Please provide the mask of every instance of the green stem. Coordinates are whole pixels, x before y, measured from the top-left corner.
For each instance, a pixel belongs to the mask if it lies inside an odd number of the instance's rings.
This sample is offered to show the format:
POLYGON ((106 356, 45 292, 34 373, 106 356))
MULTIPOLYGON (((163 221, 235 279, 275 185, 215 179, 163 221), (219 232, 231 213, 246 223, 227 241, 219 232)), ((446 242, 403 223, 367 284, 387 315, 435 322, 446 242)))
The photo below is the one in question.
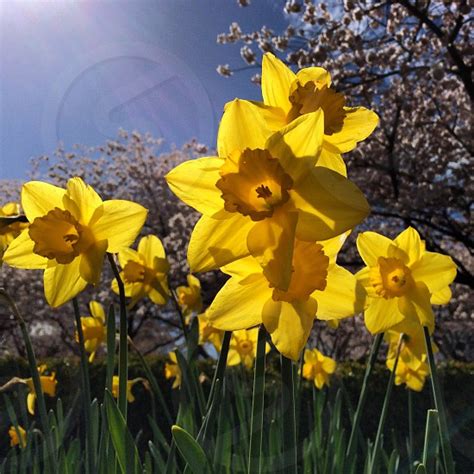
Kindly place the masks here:
POLYGON ((57 473, 57 464, 55 458, 55 451, 52 437, 55 435, 51 430, 47 413, 46 406, 36 359, 26 325, 26 324, 13 300, 10 296, 4 289, 0 289, 0 295, 6 300, 12 311, 16 320, 19 324, 26 347, 28 360, 38 405, 41 423, 49 454, 51 457, 51 462, 46 461, 53 473, 57 473))
POLYGON ((414 451, 413 428, 413 402, 412 391, 407 387, 408 401, 408 412, 409 434, 409 461, 410 465, 409 472, 412 473, 414 468, 414 451))
POLYGON ((82 379, 84 412, 86 437, 86 458, 90 473, 95 472, 95 457, 92 426, 91 421, 92 417, 91 412, 91 394, 89 373, 88 358, 84 344, 84 336, 82 328, 79 305, 77 299, 78 298, 72 298, 77 332, 79 341, 82 379))
POLYGON ((441 442, 446 474, 454 474, 455 471, 453 457, 449 437, 449 431, 447 421, 446 411, 443 398, 440 387, 436 365, 434 359, 433 351, 428 327, 423 326, 425 342, 428 356, 428 361, 430 369, 432 389, 435 403, 435 407, 438 412, 438 418, 441 442))
POLYGON ((358 403, 354 416, 351 432, 346 452, 346 458, 351 461, 354 459, 356 452, 356 444, 359 430, 359 426, 367 395, 368 381, 374 367, 383 337, 383 333, 376 335, 373 342, 363 381, 358 403))
POLYGON ((257 349, 255 364, 251 420, 250 441, 248 468, 248 473, 260 473, 262 468, 262 443, 264 415, 264 397, 265 375, 265 358, 266 336, 266 331, 263 325, 259 327, 257 349))
POLYGON ((124 285, 112 254, 106 253, 115 278, 117 282, 119 291, 120 309, 119 332, 119 362, 118 366, 119 384, 118 407, 126 422, 127 416, 127 392, 128 370, 128 328, 126 302, 124 285))
POLYGON ((396 371, 398 363, 399 357, 403 342, 403 334, 400 334, 399 342, 398 342, 396 354, 394 363, 389 380, 384 400, 376 436, 373 450, 372 455, 371 465, 369 473, 374 473, 378 455, 380 448, 382 440, 382 435, 385 422, 388 411, 389 404, 392 391, 394 384, 396 371))
POLYGON ((171 292, 175 306, 179 316, 185 340, 186 345, 189 349, 189 338, 187 329, 184 315, 179 304, 178 298, 175 291, 171 289, 171 292))
POLYGON ((283 466, 286 473, 297 473, 296 429, 294 387, 293 369, 291 360, 281 355, 282 396, 283 426, 283 454, 284 462, 283 466))

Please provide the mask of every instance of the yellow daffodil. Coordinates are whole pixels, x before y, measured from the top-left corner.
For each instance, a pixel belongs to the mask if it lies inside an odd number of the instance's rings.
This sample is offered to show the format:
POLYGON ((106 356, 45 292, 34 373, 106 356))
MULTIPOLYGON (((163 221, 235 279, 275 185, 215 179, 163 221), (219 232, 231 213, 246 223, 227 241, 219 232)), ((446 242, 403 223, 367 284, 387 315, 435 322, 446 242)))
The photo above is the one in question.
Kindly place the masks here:
POLYGON ((84 289, 88 283, 95 285, 99 283, 105 252, 116 253, 123 247, 131 244, 143 226, 147 212, 145 208, 133 202, 122 200, 113 200, 103 201, 94 190, 83 182, 81 178, 76 177, 69 180, 65 189, 43 182, 31 181, 23 185, 21 199, 23 209, 30 224, 10 245, 4 255, 4 261, 14 267, 29 269, 44 269, 44 286, 46 298, 50 305, 56 307, 71 299, 84 289))
POLYGON ((365 232, 358 235, 357 246, 360 254, 366 265, 356 276, 367 292, 367 306, 365 312, 365 323, 369 331, 374 334, 385 331, 406 320, 412 320, 426 326, 432 331, 434 327, 434 316, 431 304, 447 304, 451 297, 450 285, 456 276, 456 267, 451 258, 442 254, 426 251, 424 243, 415 229, 409 227, 392 240, 374 232, 365 232))
MULTIPOLYGON (((38 369, 40 376, 40 380, 43 393, 53 398, 56 395, 57 383, 55 371, 48 375, 43 375, 47 369, 45 365, 41 365, 38 369)), ((28 411, 31 415, 35 415, 35 404, 37 396, 34 387, 33 380, 32 378, 28 378, 23 380, 23 381, 27 386, 29 390, 27 397, 27 405, 28 411)))
POLYGON ((183 314, 187 316, 194 312, 199 312, 202 308, 201 285, 199 279, 194 276, 190 274, 187 277, 188 286, 179 286, 176 290, 178 302, 183 312, 183 314))
MULTIPOLYGON (((395 374, 395 384, 397 385, 406 384, 407 388, 418 392, 422 390, 426 379, 429 373, 429 369, 426 360, 426 354, 420 359, 413 357, 409 359, 402 357, 399 358, 395 374)), ((387 358, 386 364, 389 370, 393 371, 395 360, 394 356, 391 358, 387 358)))
POLYGON ((20 218, 20 204, 13 202, 9 202, 0 208, 0 265, 2 262, 3 255, 9 244, 28 226, 28 222, 23 222, 20 218), (18 217, 18 221, 14 219, 18 217))
POLYGON ((206 312, 198 315, 199 333, 199 344, 211 343, 217 351, 221 351, 223 336, 224 332, 212 326, 208 316, 208 309, 206 312))
POLYGON ((263 323, 277 349, 285 356, 296 361, 308 339, 315 317, 322 320, 333 320, 351 316, 363 308, 363 291, 352 274, 336 264, 336 257, 345 239, 344 235, 325 242, 313 243, 296 240, 294 248, 291 281, 287 291, 272 288, 255 259, 249 257, 233 263, 223 268, 231 277, 219 292, 210 307, 208 315, 211 324, 218 329, 233 331, 253 327, 263 323))
POLYGON ((333 170, 323 167, 315 167, 322 147, 324 123, 323 112, 319 110, 299 117, 282 130, 269 136, 267 124, 248 101, 235 100, 227 106, 219 128, 218 145, 218 156, 190 160, 173 169, 166 178, 173 192, 182 200, 203 214, 193 230, 188 249, 188 259, 192 271, 206 271, 218 268, 250 255, 257 258, 267 278, 275 288, 286 292, 290 284, 295 236, 302 241, 310 242, 332 238, 354 227, 369 213, 369 207, 363 195, 355 185, 333 170))
POLYGON ((348 152, 355 148, 358 142, 366 139, 373 131, 378 123, 378 117, 374 112, 362 107, 347 107, 344 95, 335 91, 331 84, 331 77, 329 72, 320 67, 310 67, 299 70, 296 74, 281 61, 269 52, 263 56, 261 85, 262 89, 263 103, 253 102, 255 108, 272 130, 280 130, 302 115, 322 110, 324 115, 323 144, 318 166, 327 166, 344 175, 346 174, 346 167, 339 154, 348 152))
POLYGON ((170 362, 165 362, 165 369, 164 373, 166 379, 174 379, 172 387, 173 389, 178 388, 181 386, 182 377, 181 370, 179 366, 177 361, 177 357, 175 352, 171 352, 167 355, 170 362))
MULTIPOLYGON (((103 306, 96 301, 90 301, 89 306, 91 316, 81 317, 81 324, 84 337, 84 346, 86 351, 90 354, 89 358, 89 362, 93 362, 98 347, 104 342, 106 337, 105 316, 105 312, 103 306)), ((78 335, 76 331, 76 341, 78 341, 78 335)))
POLYGON ((15 446, 19 445, 22 448, 26 448, 27 436, 25 429, 19 425, 18 424, 17 429, 13 426, 10 426, 8 433, 10 438, 10 446, 15 446))
MULTIPOLYGON (((131 380, 127 380, 127 392, 126 394, 128 403, 131 403, 135 401, 135 397, 133 394, 132 390, 135 384, 141 382, 148 391, 149 388, 148 381, 141 377, 139 377, 131 380)), ((119 395, 119 376, 113 376, 112 383, 112 394, 116 399, 119 395)))
MULTIPOLYGON (((168 300, 170 293, 168 285, 167 276, 169 269, 169 264, 166 258, 165 251, 162 243, 159 238, 153 235, 149 235, 142 238, 139 243, 136 251, 130 248, 124 248, 119 251, 119 261, 122 268, 121 277, 125 287, 125 295, 131 298, 130 306, 135 305, 137 301, 146 296, 150 298, 153 303, 160 305, 164 305, 168 300)), ((117 281, 114 279, 112 283, 112 288, 115 293, 119 293, 117 281)))
POLYGON ((302 369, 302 375, 305 379, 313 381, 316 387, 320 389, 325 385, 329 385, 331 375, 335 372, 337 363, 333 359, 324 355, 316 349, 306 349, 304 353, 304 363, 302 369))
MULTIPOLYGON (((258 333, 259 329, 257 327, 251 329, 234 331, 230 340, 229 351, 227 361, 227 365, 234 366, 242 363, 249 369, 253 367, 257 351, 258 333)), ((270 345, 266 344, 265 352, 268 353, 270 349, 270 345)))

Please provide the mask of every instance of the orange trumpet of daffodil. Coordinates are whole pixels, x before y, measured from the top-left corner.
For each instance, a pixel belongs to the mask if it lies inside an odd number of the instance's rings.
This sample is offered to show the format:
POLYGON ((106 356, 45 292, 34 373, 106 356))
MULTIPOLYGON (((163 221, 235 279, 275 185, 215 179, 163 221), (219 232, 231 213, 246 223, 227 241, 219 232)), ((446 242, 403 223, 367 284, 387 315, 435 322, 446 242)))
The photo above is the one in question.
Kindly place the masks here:
POLYGON ((363 291, 352 274, 336 264, 336 257, 345 239, 344 235, 326 242, 314 243, 295 240, 295 250, 293 255, 291 280, 287 291, 283 291, 271 286, 257 261, 251 257, 246 258, 222 268, 231 277, 216 296, 208 311, 209 320, 214 327, 224 330, 239 330, 253 327, 263 323, 277 349, 286 357, 296 361, 307 341, 315 318, 326 320, 339 319, 354 315, 363 308, 363 291))
MULTIPOLYGON (((53 398, 56 395, 57 383, 55 371, 48 375, 43 375, 47 369, 45 365, 40 365, 38 369, 40 376, 40 380, 43 393, 53 398)), ((28 411, 31 415, 35 415, 35 404, 37 396, 35 390, 33 380, 32 378, 28 378, 21 381, 27 385, 29 392, 27 396, 27 405, 28 411)))
POLYGON ((4 255, 4 261, 12 266, 27 269, 44 269, 44 286, 46 299, 51 306, 57 307, 74 297, 89 284, 99 284, 105 252, 116 253, 123 247, 131 244, 143 226, 147 213, 146 209, 135 203, 123 200, 113 200, 103 201, 94 190, 83 182, 81 178, 76 177, 69 180, 65 189, 44 182, 30 181, 23 185, 21 197, 22 207, 30 224, 10 245, 4 255))
POLYGON ((456 276, 456 266, 449 256, 427 251, 424 243, 415 229, 409 227, 392 240, 374 232, 365 232, 358 235, 357 244, 360 255, 367 266, 357 273, 357 277, 367 292, 367 302, 365 312, 365 324, 372 334, 383 332, 407 320, 413 321, 425 326, 432 332, 434 328, 434 316, 431 304, 443 305, 448 303, 451 297, 450 285, 456 276))
POLYGON ((313 349, 306 349, 304 353, 304 363, 302 369, 302 377, 313 382, 318 389, 322 389, 325 385, 329 385, 331 376, 335 371, 337 366, 336 361, 329 357, 325 356, 315 348, 313 349))
MULTIPOLYGON (((169 264, 166 258, 165 251, 162 243, 159 238, 154 235, 148 235, 141 239, 136 250, 129 248, 124 248, 119 251, 118 255, 120 264, 122 268, 120 275, 125 287, 125 296, 131 298, 130 306, 134 306, 141 298, 148 296, 154 304, 165 305, 170 295, 167 278, 169 270, 169 264)), ((119 293, 117 281, 114 279, 112 283, 112 288, 115 293, 119 293)))
POLYGON ((266 277, 275 288, 286 291, 291 283, 294 238, 307 242, 329 239, 351 229, 369 213, 369 207, 363 195, 357 187, 343 176, 326 167, 315 167, 322 147, 324 119, 322 110, 302 115, 278 132, 270 136, 264 120, 255 111, 250 102, 235 100, 227 106, 219 129, 218 144, 219 157, 210 157, 190 160, 178 166, 166 176, 170 188, 182 200, 203 214, 193 230, 188 249, 188 259, 192 271, 206 271, 218 268, 250 255, 258 259, 266 277))
MULTIPOLYGON (((96 301, 91 301, 89 304, 90 316, 80 318, 84 340, 84 346, 86 351, 90 354, 89 358, 89 362, 93 362, 97 350, 100 345, 104 343, 106 336, 105 315, 105 311, 102 305, 96 301)), ((76 341, 79 342, 77 331, 76 332, 76 341)))

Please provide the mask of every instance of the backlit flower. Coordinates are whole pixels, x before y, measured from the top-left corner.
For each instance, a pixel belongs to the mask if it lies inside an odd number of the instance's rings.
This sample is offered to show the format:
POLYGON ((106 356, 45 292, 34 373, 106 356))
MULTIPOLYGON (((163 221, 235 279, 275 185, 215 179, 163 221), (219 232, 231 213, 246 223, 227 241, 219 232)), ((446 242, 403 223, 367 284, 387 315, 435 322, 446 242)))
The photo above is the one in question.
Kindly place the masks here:
POLYGON ((105 252, 115 253, 132 243, 143 226, 147 212, 145 208, 133 202, 122 200, 113 200, 103 201, 96 192, 79 178, 69 179, 66 190, 44 182, 30 181, 23 186, 21 200, 23 209, 30 224, 10 245, 4 255, 4 261, 14 267, 29 269, 44 269, 44 286, 46 298, 49 304, 56 307, 71 299, 84 289, 88 283, 95 285, 99 283, 105 252))
MULTIPOLYGON (((45 365, 41 365, 38 369, 40 376, 40 380, 43 393, 51 397, 56 396, 57 383, 55 371, 48 375, 43 375, 47 369, 45 365)), ((27 386, 29 390, 27 397, 27 405, 28 411, 31 415, 35 415, 35 404, 37 395, 36 394, 32 378, 28 378, 23 381, 27 386)))
MULTIPOLYGON (((105 312, 103 306, 96 301, 91 301, 89 304, 89 308, 91 316, 81 317, 81 323, 84 340, 84 346, 86 351, 90 354, 89 358, 89 362, 93 362, 98 347, 104 342, 106 337, 105 316, 105 312)), ((76 332, 76 341, 79 342, 77 331, 76 332)))
POLYGON ((208 310, 205 312, 198 315, 199 333, 199 344, 211 343, 217 351, 220 351, 221 349, 223 337, 224 332, 218 329, 213 327, 208 317, 208 310))
POLYGON ((277 288, 272 288, 255 259, 249 257, 233 263, 223 268, 231 277, 219 292, 209 308, 208 317, 214 327, 224 330, 239 330, 253 327, 263 323, 277 349, 285 356, 296 361, 308 339, 315 318, 326 320, 340 319, 357 313, 363 306, 363 291, 352 274, 336 264, 336 256, 345 239, 344 235, 326 242, 316 243, 304 242, 296 240, 293 258, 291 280, 287 290, 283 291, 277 288))
MULTIPOLYGON (((429 370, 428 365, 426 362, 426 354, 420 359, 414 358, 408 359, 400 357, 398 361, 395 376, 395 384, 397 385, 406 384, 407 388, 418 392, 422 390, 427 376, 429 375, 429 370)), ((395 360, 395 358, 387 358, 386 364, 389 370, 393 371, 395 360)))
MULTIPOLYGON (((135 305, 138 300, 147 296, 156 304, 162 305, 166 304, 170 294, 167 278, 169 270, 169 264, 166 258, 165 251, 161 241, 155 235, 148 235, 141 239, 136 250, 129 248, 120 249, 118 254, 120 264, 122 268, 120 275, 125 287, 125 295, 131 299, 130 306, 135 305)), ((112 288, 115 293, 119 293, 117 281, 114 279, 112 283, 112 288)))
POLYGON ((426 326, 432 331, 434 327, 434 316, 431 304, 447 304, 451 297, 450 285, 456 276, 456 267, 451 258, 442 254, 426 251, 424 243, 415 229, 409 227, 392 240, 374 232, 365 232, 358 235, 357 244, 360 255, 367 266, 357 273, 357 277, 367 292, 367 306, 365 312, 365 324, 372 334, 383 332, 406 320, 414 321, 426 326))
POLYGON ((10 426, 8 433, 10 438, 10 446, 14 446, 18 445, 22 448, 26 448, 27 436, 25 429, 19 425, 18 425, 16 430, 14 426, 10 426))
MULTIPOLYGON (((127 380, 127 387, 126 394, 127 400, 130 404, 135 401, 135 397, 133 394, 132 390, 135 384, 139 383, 139 382, 143 383, 144 387, 149 390, 148 381, 141 377, 139 377, 131 380, 127 380)), ((113 376, 112 385, 112 393, 115 398, 118 398, 119 394, 119 376, 113 376)))
POLYGON ((172 387, 173 389, 178 388, 181 386, 182 377, 181 370, 179 366, 177 361, 177 357, 175 352, 169 352, 168 357, 169 361, 165 363, 165 369, 164 373, 166 379, 174 379, 172 387))
MULTIPOLYGON (((249 369, 253 367, 257 351, 258 333, 259 330, 257 326, 256 328, 233 331, 230 342, 227 361, 227 365, 232 366, 237 365, 242 363, 249 369)), ((270 349, 270 345, 266 344, 265 352, 267 353, 270 349)))
POLYGON ((187 276, 187 280, 188 286, 179 286, 176 290, 178 302, 182 310, 184 315, 189 315, 194 312, 199 312, 202 308, 201 285, 199 279, 194 276, 190 274, 187 276))
POLYGON ((0 265, 2 262, 3 255, 8 246, 28 225, 28 223, 23 221, 20 215, 20 204, 13 202, 9 202, 0 208, 0 265))
POLYGON ((182 200, 204 214, 194 228, 188 248, 188 259, 192 271, 206 271, 218 268, 250 255, 257 258, 271 284, 282 291, 287 291, 291 280, 294 238, 307 242, 328 239, 341 234, 357 225, 369 212, 368 204, 359 189, 343 176, 325 167, 315 167, 321 151, 324 123, 323 112, 318 111, 302 115, 282 130, 269 136, 267 125, 249 102, 236 100, 227 106, 219 128, 218 145, 219 156, 190 160, 173 169, 166 178, 173 192, 182 200))
POLYGON ((329 384, 331 375, 335 372, 337 363, 333 359, 324 355, 316 349, 306 349, 304 353, 304 363, 302 369, 302 375, 305 379, 313 381, 316 387, 320 389, 324 386, 329 384))

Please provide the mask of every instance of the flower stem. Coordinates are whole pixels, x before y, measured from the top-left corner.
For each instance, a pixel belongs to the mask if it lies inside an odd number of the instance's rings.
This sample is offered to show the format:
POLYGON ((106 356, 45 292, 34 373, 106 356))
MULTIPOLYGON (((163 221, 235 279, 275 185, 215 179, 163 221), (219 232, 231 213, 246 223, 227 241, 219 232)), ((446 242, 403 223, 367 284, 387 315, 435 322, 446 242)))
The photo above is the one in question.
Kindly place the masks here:
POLYGON ((346 458, 349 460, 353 460, 356 453, 356 442, 359 430, 359 426, 367 395, 368 381, 374 367, 383 337, 383 333, 377 334, 374 339, 365 373, 357 407, 355 412, 350 436, 346 452, 346 458))
POLYGON ((251 420, 250 443, 248 469, 248 473, 260 473, 262 468, 262 443, 264 415, 264 398, 265 376, 265 359, 266 331, 263 325, 259 327, 257 349, 255 364, 251 420))
POLYGON ((408 413, 409 435, 409 454, 408 452, 410 467, 408 472, 412 473, 414 468, 414 452, 413 429, 413 401, 412 390, 407 389, 408 399, 408 413))
POLYGON ((283 455, 284 461, 283 466, 285 473, 297 473, 297 461, 296 438, 296 425, 295 406, 293 369, 291 360, 281 355, 282 396, 283 428, 283 455))
POLYGON ((128 331, 127 312, 124 285, 112 254, 107 253, 107 256, 118 285, 120 306, 119 335, 119 362, 118 366, 119 378, 119 384, 118 407, 125 420, 127 419, 127 391, 128 369, 128 331))
POLYGON ((401 349, 403 344, 403 334, 400 334, 399 342, 398 342, 394 364, 391 373, 387 387, 380 418, 376 436, 373 449, 372 454, 371 466, 369 472, 374 474, 377 461, 378 453, 379 452, 382 440, 382 435, 385 422, 388 410, 391 394, 394 384, 396 371, 400 354, 401 349))
POLYGON ((452 452, 449 437, 449 431, 447 421, 446 411, 443 398, 440 387, 436 365, 434 359, 433 351, 428 327, 423 327, 426 349, 427 349, 428 361, 430 369, 431 381, 432 389, 435 403, 435 407, 438 412, 438 419, 441 442, 446 474, 454 474, 455 470, 452 452))
POLYGON ((82 328, 79 305, 76 297, 72 299, 75 318, 76 328, 78 336, 80 351, 81 368, 83 392, 84 416, 85 420, 86 442, 86 453, 87 463, 89 467, 89 472, 92 473, 95 471, 95 457, 92 426, 91 421, 92 417, 91 412, 91 394, 89 372, 88 359, 84 344, 84 336, 82 328))
POLYGON ((183 331, 183 335, 185 340, 186 346, 189 347, 189 339, 188 330, 186 326, 186 323, 184 315, 181 309, 177 295, 175 291, 171 289, 172 298, 174 303, 180 319, 180 323, 183 331))

